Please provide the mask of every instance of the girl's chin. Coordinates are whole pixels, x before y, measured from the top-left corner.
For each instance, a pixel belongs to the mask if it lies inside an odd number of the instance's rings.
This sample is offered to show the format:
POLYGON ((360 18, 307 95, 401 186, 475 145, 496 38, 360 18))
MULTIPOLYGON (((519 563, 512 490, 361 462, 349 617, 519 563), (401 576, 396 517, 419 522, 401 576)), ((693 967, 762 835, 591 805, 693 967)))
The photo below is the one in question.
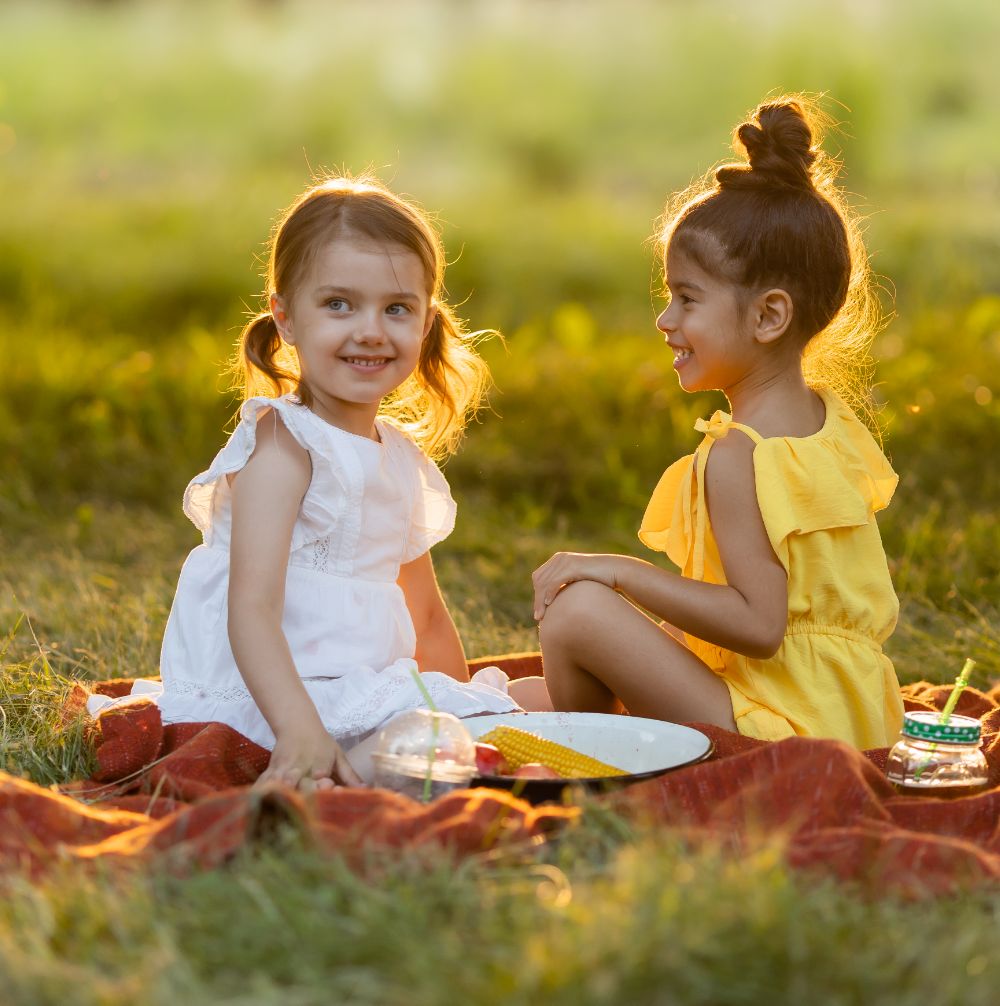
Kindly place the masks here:
POLYGON ((681 389, 687 393, 694 393, 723 390, 718 382, 708 381, 698 378, 695 373, 686 374, 682 372, 677 372, 678 383, 681 389))

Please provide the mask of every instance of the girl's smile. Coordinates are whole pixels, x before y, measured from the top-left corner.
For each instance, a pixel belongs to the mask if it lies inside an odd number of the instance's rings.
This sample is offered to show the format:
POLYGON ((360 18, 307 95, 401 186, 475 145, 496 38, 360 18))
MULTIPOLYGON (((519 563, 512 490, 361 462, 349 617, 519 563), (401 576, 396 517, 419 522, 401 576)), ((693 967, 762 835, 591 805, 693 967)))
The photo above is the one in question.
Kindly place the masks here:
POLYGON ((390 361, 390 357, 376 357, 372 358, 364 357, 342 357, 347 363, 363 370, 370 370, 379 369, 387 365, 390 361))

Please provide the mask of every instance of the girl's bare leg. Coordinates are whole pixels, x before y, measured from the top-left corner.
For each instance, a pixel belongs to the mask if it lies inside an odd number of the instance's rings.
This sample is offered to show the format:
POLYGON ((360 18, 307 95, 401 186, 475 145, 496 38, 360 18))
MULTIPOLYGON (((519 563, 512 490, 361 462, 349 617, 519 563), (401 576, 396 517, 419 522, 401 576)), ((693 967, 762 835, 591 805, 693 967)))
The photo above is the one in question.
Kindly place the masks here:
POLYGON ((508 688, 510 696, 524 709, 531 712, 551 712, 555 708, 547 689, 546 678, 539 676, 533 676, 510 681, 508 688))
POLYGON ((735 731, 731 700, 725 683, 675 637, 606 585, 581 580, 562 589, 547 610, 539 626, 546 685, 555 709, 612 713, 621 711, 622 704, 634 715, 677 722, 702 721, 735 731))
POLYGON ((376 731, 369 737, 347 750, 348 761, 366 785, 371 785, 374 777, 374 765, 372 756, 377 748, 380 731, 376 731))

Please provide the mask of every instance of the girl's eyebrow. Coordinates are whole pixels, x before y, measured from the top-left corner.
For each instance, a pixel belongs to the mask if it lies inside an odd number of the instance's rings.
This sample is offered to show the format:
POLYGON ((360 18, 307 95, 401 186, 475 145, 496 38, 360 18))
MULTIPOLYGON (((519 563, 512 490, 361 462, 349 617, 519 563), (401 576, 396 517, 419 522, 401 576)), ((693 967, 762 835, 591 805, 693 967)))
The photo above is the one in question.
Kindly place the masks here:
POLYGON ((673 285, 667 280, 666 284, 669 289, 681 290, 684 289, 699 293, 704 293, 704 289, 696 284, 682 279, 673 285))
MULTIPOLYGON (((333 285, 325 285, 318 288, 316 292, 317 296, 341 296, 356 299, 362 296, 362 292, 352 288, 333 285)), ((395 301, 399 300, 415 302, 419 302, 419 294, 403 291, 394 291, 390 294, 386 294, 386 298, 395 301)))

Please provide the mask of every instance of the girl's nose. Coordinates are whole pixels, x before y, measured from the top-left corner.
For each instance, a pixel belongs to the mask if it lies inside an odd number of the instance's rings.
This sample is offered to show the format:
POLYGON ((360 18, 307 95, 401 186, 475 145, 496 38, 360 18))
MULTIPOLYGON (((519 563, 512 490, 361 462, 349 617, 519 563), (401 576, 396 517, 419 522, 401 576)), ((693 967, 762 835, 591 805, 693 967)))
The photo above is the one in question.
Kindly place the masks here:
POLYGON ((358 335, 358 341, 370 344, 377 344, 385 341, 386 336, 381 323, 381 315, 366 315, 361 320, 358 335))
POLYGON ((656 320, 656 327, 665 334, 669 334, 672 327, 669 320, 669 306, 659 314, 656 320))

